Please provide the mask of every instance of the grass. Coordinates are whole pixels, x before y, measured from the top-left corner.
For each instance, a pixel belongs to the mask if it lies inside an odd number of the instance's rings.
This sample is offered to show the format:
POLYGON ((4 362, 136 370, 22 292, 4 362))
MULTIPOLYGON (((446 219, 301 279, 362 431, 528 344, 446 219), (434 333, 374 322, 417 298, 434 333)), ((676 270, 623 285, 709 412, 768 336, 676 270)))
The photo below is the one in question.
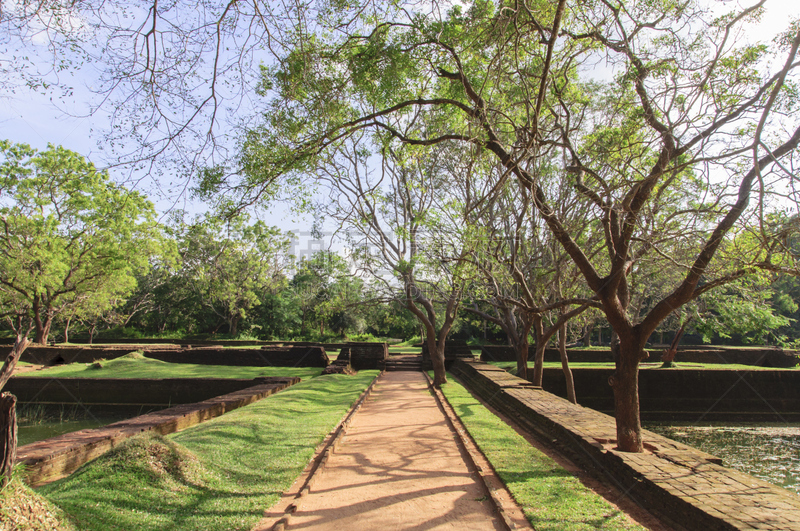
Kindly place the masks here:
POLYGON ((421 354, 422 351, 422 347, 402 346, 388 346, 388 353, 408 353, 421 354))
POLYGON ((363 390, 377 375, 377 371, 362 371, 356 376, 331 375, 315 378, 248 406, 168 437, 136 437, 82 468, 71 476, 40 489, 41 493, 71 516, 79 529, 94 530, 121 529, 154 530, 184 529, 227 530, 250 529, 261 517, 264 510, 274 504, 300 473, 312 456, 315 448, 342 417, 363 390))
MULTIPOLYGON (((744 370, 748 371, 769 370, 798 370, 798 367, 790 368, 780 368, 764 367, 740 364, 718 364, 702 363, 676 362, 676 367, 663 370, 744 370)), ((583 368, 610 369, 614 368, 614 362, 574 362, 570 361, 570 369, 583 368)), ((652 370, 661 368, 662 362, 645 362, 640 364, 640 370, 652 370)), ((516 362, 488 362, 491 364, 507 370, 516 370, 516 362)), ((544 368, 561 368, 561 363, 560 362, 543 362, 544 368)), ((533 362, 529 360, 529 368, 532 370, 534 366, 533 362)))
POLYGON ((133 352, 122 357, 111 360, 103 360, 91 364, 79 363, 67 364, 25 374, 18 377, 59 378, 239 378, 248 379, 271 376, 298 377, 305 379, 317 376, 322 372, 323 368, 295 367, 263 367, 225 366, 173 363, 143 357, 141 353, 133 352))
POLYGON ((17 466, 14 470, 12 481, 0 491, 0 530, 5 531, 17 530, 42 531, 57 529, 63 531, 74 531, 75 528, 65 515, 63 511, 24 484, 21 478, 23 472, 22 467, 17 466))
POLYGON ((622 530, 645 529, 629 520, 626 515, 611 505, 603 498, 585 486, 576 478, 550 458, 540 452, 503 421, 488 410, 451 376, 441 389, 471 435, 522 508, 526 516, 537 531, 554 530, 622 530))

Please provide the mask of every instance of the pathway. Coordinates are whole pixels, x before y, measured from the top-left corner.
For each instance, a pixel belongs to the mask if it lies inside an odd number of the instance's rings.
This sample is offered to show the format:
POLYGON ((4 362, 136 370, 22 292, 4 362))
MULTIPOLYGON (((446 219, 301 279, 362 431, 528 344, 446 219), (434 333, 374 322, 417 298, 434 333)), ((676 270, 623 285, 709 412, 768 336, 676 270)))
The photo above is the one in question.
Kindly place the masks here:
POLYGON ((422 372, 386 372, 379 379, 373 393, 353 420, 342 443, 332 455, 308 495, 304 496, 297 512, 293 515, 289 526, 291 530, 317 530, 346 529, 350 531, 367 530, 478 530, 504 529, 494 514, 493 507, 476 475, 469 470, 456 439, 431 393, 422 372))

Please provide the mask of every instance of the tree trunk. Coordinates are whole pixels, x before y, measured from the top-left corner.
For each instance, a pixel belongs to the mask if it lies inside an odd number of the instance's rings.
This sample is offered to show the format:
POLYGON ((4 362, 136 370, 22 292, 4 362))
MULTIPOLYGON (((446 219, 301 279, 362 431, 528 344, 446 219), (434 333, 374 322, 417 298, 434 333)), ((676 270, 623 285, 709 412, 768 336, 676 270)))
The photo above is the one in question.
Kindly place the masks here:
POLYGON ((93 323, 90 327, 89 345, 92 345, 93 343, 93 338, 96 328, 96 324, 93 323))
POLYGON ((541 317, 535 317, 533 326, 535 337, 535 345, 536 349, 535 356, 534 371, 532 383, 537 386, 542 386, 543 374, 543 360, 546 346, 546 342, 544 339, 544 334, 543 325, 541 317))
POLYGON ((593 332, 593 324, 587 324, 584 329, 583 337, 582 340, 583 346, 587 348, 591 346, 591 339, 593 332))
POLYGON ((691 317, 685 322, 684 322, 676 334, 668 349, 663 353, 662 358, 663 363, 661 368, 675 368, 674 359, 677 353, 677 349, 681 339, 689 323, 692 321, 693 317, 691 317))
POLYGON ((67 319, 64 330, 64 343, 69 343, 69 329, 71 321, 71 317, 67 319))
POLYGON ((229 333, 232 339, 235 339, 237 335, 238 331, 238 323, 239 319, 238 316, 235 316, 230 319, 229 320, 229 333))
POLYGON ((36 323, 36 332, 35 337, 33 342, 38 344, 45 345, 47 344, 47 341, 53 321, 52 316, 46 315, 43 321, 40 317, 37 317, 35 321, 36 323))
POLYGON ((576 395, 574 385, 573 375, 569 366, 569 362, 566 349, 566 336, 567 338, 566 323, 559 328, 558 335, 558 344, 562 368, 562 370, 565 376, 568 400, 577 405, 576 395))
POLYGON ((616 371, 609 379, 609 383, 612 387, 614 395, 618 450, 629 452, 641 452, 643 448, 641 429, 638 387, 638 372, 640 359, 644 359, 644 352, 642 347, 631 344, 627 341, 621 341, 617 347, 619 353, 615 359, 616 371))
POLYGON ((517 366, 517 376, 527 380, 527 372, 529 344, 527 333, 522 337, 518 338, 515 346, 516 350, 517 366))
POLYGON ((5 487, 11 479, 13 467, 16 457, 17 433, 16 410, 16 397, 9 393, 2 393, 0 396, 0 488, 5 487))
POLYGON ((17 335, 17 337, 11 351, 0 369, 0 389, 1 391, 12 375, 16 365, 22 354, 29 344, 28 336, 17 335))
POLYGON ((426 342, 432 363, 434 374, 433 386, 438 388, 443 384, 447 383, 445 363, 444 362, 444 358, 445 340, 437 341, 432 329, 427 329, 426 342))

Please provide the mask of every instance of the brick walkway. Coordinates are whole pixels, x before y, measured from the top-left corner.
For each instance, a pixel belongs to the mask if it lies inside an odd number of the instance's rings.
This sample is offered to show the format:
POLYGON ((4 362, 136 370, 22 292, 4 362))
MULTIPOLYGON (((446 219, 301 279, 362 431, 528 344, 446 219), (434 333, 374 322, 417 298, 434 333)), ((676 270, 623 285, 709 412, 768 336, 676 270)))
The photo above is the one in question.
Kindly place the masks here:
POLYGON ((352 421, 346 435, 291 519, 288 529, 318 530, 345 529, 350 531, 367 530, 481 530, 504 529, 493 513, 493 507, 477 477, 468 467, 444 416, 427 388, 427 382, 421 372, 386 372, 378 381, 372 395, 352 421))
POLYGON ((459 362, 453 370, 468 386, 490 403, 540 436, 546 437, 576 461, 603 476, 613 478, 619 488, 671 523, 691 529, 800 530, 800 496, 752 476, 721 466, 720 459, 651 432, 644 430, 646 453, 634 454, 615 451, 616 426, 613 418, 590 409, 581 407, 534 387, 528 382, 487 364, 459 362))

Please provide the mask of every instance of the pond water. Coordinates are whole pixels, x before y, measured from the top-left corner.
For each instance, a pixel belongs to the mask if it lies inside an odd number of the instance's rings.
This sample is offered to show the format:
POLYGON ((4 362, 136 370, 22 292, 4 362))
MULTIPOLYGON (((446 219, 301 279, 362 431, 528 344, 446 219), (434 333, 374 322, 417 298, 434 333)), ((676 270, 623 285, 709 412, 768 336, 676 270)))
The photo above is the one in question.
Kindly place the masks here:
POLYGON ((146 413, 154 409, 145 409, 138 406, 134 406, 91 408, 80 405, 32 406, 23 404, 17 411, 18 425, 18 446, 21 446, 74 431, 100 427, 146 413))
POLYGON ((100 427, 121 419, 106 420, 106 419, 83 419, 79 420, 52 421, 26 425, 21 423, 18 426, 18 446, 22 446, 28 444, 67 433, 80 430, 100 427))
POLYGON ((674 423, 649 423, 644 423, 645 428, 677 441, 697 448, 723 459, 724 465, 744 472, 800 494, 800 424, 784 424, 744 423, 736 425, 725 424, 681 425, 674 423))

